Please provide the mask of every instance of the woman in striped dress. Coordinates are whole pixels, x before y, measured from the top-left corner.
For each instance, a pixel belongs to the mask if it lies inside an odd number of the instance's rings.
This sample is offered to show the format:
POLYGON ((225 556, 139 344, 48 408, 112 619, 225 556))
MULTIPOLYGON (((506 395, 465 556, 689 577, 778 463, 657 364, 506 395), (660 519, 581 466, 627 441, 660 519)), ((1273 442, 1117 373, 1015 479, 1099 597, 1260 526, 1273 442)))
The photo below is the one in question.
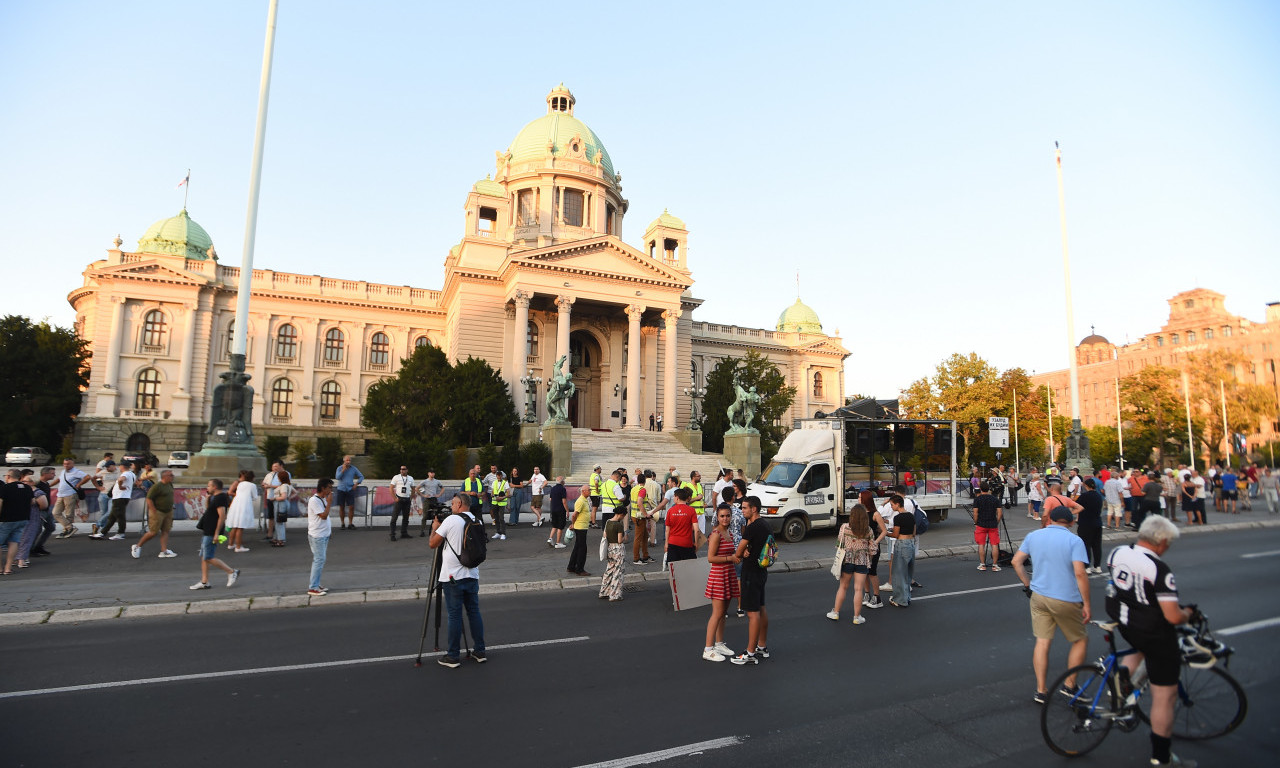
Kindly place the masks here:
POLYGON ((718 505, 716 516, 717 525, 710 535, 707 558, 711 565, 704 596, 712 601, 712 612, 707 626, 703 656, 705 660, 719 662, 735 653, 723 643, 724 623, 730 601, 739 596, 739 585, 735 570, 736 559, 734 542, 730 530, 733 513, 732 506, 725 501, 718 505))

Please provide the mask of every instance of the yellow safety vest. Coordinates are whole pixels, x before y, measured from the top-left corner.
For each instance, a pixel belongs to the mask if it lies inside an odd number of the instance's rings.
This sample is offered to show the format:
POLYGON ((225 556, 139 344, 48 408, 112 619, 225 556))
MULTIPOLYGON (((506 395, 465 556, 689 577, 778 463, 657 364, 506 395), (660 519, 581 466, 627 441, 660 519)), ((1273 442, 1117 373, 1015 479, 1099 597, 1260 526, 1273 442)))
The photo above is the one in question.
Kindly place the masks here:
POLYGON ((469 477, 464 480, 463 488, 465 492, 474 492, 479 493, 481 489, 481 484, 479 479, 474 479, 469 477))
POLYGON ((505 507, 508 503, 509 482, 503 481, 496 481, 493 486, 492 490, 493 500, 492 502, 494 506, 505 507))
POLYGON ((602 497, 602 506, 607 508, 606 513, 610 515, 614 514, 619 502, 615 495, 614 490, 619 484, 611 479, 604 481, 602 497))
POLYGON ((590 495, 597 496, 601 496, 601 477, 599 473, 593 473, 589 480, 589 487, 590 495))
POLYGON ((630 493, 631 505, 631 518, 640 518, 645 516, 642 502, 639 495, 640 491, 644 489, 640 484, 632 486, 630 493))
POLYGON ((692 495, 690 505, 698 514, 702 514, 705 507, 705 496, 703 487, 701 483, 693 483, 689 481, 685 481, 681 483, 680 487, 689 489, 692 495))

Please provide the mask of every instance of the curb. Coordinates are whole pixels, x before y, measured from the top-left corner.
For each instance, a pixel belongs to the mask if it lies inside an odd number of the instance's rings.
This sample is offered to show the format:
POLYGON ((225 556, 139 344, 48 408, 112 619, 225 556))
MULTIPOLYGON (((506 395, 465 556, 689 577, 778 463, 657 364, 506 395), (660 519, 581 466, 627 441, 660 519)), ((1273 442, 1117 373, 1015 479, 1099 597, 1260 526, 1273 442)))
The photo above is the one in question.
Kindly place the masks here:
MULTIPOLYGON (((217 599, 202 601, 160 603, 49 610, 0 614, 0 628, 36 625, 82 623, 94 621, 248 611, 389 602, 421 599, 425 596, 419 588, 398 588, 349 592, 337 592, 321 597, 302 595, 284 595, 217 599)), ((567 578, 537 581, 480 584, 479 594, 531 593, 594 587, 595 578, 567 578)), ((1280 519, 1220 523, 1179 529, 1183 535, 1250 529, 1280 528, 1280 519)), ((977 554, 977 544, 919 550, 916 558, 938 558, 977 554)), ((802 572, 826 568, 827 560, 778 561, 774 572, 802 572)), ((666 571, 623 574, 623 584, 668 581, 666 571)), ((1120 541, 1136 539, 1136 531, 1117 531, 1103 534, 1103 541, 1120 541)))

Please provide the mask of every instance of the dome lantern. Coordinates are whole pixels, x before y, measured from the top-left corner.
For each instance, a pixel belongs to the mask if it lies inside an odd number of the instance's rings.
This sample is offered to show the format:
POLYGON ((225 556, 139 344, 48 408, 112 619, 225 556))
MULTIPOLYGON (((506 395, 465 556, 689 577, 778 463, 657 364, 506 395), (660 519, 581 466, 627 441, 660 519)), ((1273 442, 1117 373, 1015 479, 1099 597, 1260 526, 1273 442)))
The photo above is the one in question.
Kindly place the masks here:
POLYGON ((814 334, 822 334, 822 326, 816 312, 797 298, 796 302, 781 313, 775 329, 780 332, 790 332, 814 334))

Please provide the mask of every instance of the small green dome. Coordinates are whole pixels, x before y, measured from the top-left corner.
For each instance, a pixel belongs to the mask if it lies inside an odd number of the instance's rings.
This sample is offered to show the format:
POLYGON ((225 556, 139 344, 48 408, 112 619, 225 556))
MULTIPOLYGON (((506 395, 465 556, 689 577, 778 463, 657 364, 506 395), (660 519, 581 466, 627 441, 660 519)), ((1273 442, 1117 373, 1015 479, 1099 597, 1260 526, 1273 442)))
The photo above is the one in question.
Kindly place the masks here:
POLYGON ((547 146, 552 144, 552 154, 556 157, 566 157, 571 151, 570 141, 576 136, 582 141, 583 146, 579 148, 586 159, 592 163, 598 150, 601 154, 601 165, 607 177, 613 178, 614 170, 610 156, 597 135, 584 123, 572 115, 575 98, 562 84, 551 91, 547 98, 548 113, 524 126, 509 146, 508 151, 512 163, 536 161, 545 157, 547 146))
POLYGON ((492 180, 491 175, 486 175, 485 179, 477 181, 473 186, 473 190, 477 193, 500 198, 505 198, 506 194, 505 190, 501 184, 492 180))
POLYGON ((674 229, 686 229, 686 225, 683 220, 670 214, 667 209, 664 208, 663 214, 649 224, 649 228, 659 227, 664 227, 674 229))
POLYGON ((823 332, 821 323, 815 311, 803 303, 797 298, 795 304, 783 311, 778 319, 776 330, 782 332, 793 332, 819 334, 823 332))
POLYGON ((208 258, 208 251, 213 245, 211 238, 201 226, 190 218, 187 211, 184 209, 176 216, 159 221, 150 226, 138 243, 138 251, 142 253, 171 254, 193 259, 204 260, 208 258))

